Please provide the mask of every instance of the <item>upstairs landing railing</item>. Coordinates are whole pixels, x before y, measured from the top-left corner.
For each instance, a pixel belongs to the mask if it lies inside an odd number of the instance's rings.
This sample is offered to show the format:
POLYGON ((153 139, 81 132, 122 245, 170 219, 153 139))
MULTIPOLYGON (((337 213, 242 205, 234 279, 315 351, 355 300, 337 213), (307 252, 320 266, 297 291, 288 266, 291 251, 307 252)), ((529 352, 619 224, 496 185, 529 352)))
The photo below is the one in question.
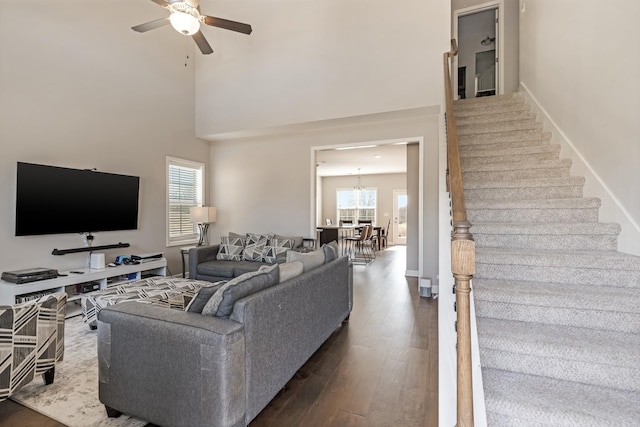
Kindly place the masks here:
POLYGON ((471 279, 475 271, 475 243, 469 229, 471 225, 467 220, 457 133, 453 103, 452 78, 450 70, 450 59, 457 55, 457 42, 453 39, 451 51, 444 53, 444 74, 446 109, 445 115, 446 123, 447 155, 447 188, 450 193, 452 210, 451 269, 453 274, 456 298, 457 364, 457 427, 472 427, 474 423, 473 411, 470 306, 471 279))

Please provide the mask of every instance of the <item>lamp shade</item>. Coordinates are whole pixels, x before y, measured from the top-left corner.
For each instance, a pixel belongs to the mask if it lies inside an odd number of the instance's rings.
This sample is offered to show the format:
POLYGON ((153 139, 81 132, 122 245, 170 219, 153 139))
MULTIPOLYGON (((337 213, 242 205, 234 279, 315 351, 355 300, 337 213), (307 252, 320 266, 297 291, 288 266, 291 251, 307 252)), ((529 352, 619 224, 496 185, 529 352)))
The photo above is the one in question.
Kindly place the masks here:
POLYGON ((198 19, 192 15, 184 12, 176 11, 171 14, 169 18, 170 22, 174 29, 183 34, 188 35, 192 35, 199 31, 200 23, 198 19))
POLYGON ((216 220, 216 207, 190 207, 190 216, 191 220, 195 223, 214 223, 216 220))

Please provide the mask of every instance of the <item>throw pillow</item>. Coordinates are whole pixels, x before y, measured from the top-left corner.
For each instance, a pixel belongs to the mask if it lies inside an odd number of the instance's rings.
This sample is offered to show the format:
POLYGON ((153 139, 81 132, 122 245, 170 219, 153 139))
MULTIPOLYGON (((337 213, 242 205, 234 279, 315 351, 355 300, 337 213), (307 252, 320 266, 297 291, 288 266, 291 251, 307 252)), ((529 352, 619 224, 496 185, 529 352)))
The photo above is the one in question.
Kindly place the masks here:
POLYGON ((297 248, 302 246, 303 244, 303 236, 285 236, 277 235, 272 236, 276 239, 290 239, 294 240, 294 243, 293 248, 297 248))
POLYGON ((263 252, 268 240, 273 236, 271 235, 266 235, 250 233, 247 233, 246 237, 245 246, 243 254, 243 259, 249 261, 262 261, 263 252))
POLYGON ((202 310, 202 315, 209 315, 219 317, 228 318, 231 314, 236 301, 247 296, 272 286, 279 282, 279 273, 278 264, 270 266, 263 266, 257 271, 246 273, 231 280, 222 285, 211 297, 202 310))
POLYGON ((338 256, 339 250, 336 242, 334 241, 332 242, 327 244, 323 244, 322 247, 325 257, 325 263, 328 263, 334 260, 339 257, 338 256))
POLYGON ((325 255, 323 250, 317 250, 307 253, 303 253, 292 251, 287 252, 287 262, 299 261, 303 263, 303 271, 307 272, 311 270, 324 264, 325 260, 325 255))
POLYGON ((245 244, 245 238, 232 238, 225 236, 221 236, 221 242, 218 253, 216 256, 216 259, 221 260, 228 260, 239 261, 243 259, 243 252, 245 244))
POLYGON ((262 260, 268 263, 284 263, 286 260, 286 252, 293 248, 295 243, 293 239, 285 239, 271 238, 265 247, 262 257, 262 260))
POLYGON ((205 286, 201 288, 198 292, 191 300, 184 310, 188 312, 201 313, 204 307, 209 300, 218 289, 222 286, 224 282, 222 283, 215 283, 209 286, 205 286))
POLYGON ((279 279, 280 283, 288 280, 298 276, 302 274, 304 269, 304 265, 299 261, 294 261, 292 262, 284 263, 279 265, 279 279))

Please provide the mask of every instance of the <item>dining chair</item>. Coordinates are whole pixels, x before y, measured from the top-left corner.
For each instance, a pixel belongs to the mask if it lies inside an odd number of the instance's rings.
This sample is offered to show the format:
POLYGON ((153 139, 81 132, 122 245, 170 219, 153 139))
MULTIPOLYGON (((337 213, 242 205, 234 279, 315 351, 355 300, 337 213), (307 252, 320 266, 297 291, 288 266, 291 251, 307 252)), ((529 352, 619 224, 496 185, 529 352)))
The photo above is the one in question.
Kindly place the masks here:
POLYGON ((389 231, 391 222, 391 219, 389 219, 386 229, 381 230, 380 238, 380 242, 382 247, 385 248, 387 247, 389 231))
POLYGON ((348 250, 349 258, 355 262, 357 259, 357 255, 359 251, 362 255, 362 260, 367 264, 371 261, 371 257, 369 253, 366 252, 364 243, 368 237, 372 234, 372 227, 369 225, 365 225, 359 235, 346 237, 344 242, 349 245, 348 250))

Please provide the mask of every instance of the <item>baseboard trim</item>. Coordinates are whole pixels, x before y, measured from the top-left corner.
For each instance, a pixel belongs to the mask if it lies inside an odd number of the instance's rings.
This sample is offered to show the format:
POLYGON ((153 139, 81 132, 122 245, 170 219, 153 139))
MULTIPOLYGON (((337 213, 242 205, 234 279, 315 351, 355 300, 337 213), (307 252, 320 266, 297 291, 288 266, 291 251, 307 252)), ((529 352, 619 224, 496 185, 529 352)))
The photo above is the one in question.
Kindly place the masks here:
MULTIPOLYGON (((549 126, 553 136, 558 138, 558 143, 569 151, 573 161, 573 166, 580 169, 578 173, 582 174, 591 179, 593 184, 590 189, 594 197, 600 198, 602 202, 600 213, 603 221, 620 223, 623 230, 619 235, 618 246, 620 251, 640 256, 640 226, 627 210, 570 139, 562 130, 525 84, 521 80, 520 84, 521 92, 525 98, 525 102, 532 106, 541 116, 545 124, 549 126)), ((585 183, 585 191, 589 182, 585 183)))

